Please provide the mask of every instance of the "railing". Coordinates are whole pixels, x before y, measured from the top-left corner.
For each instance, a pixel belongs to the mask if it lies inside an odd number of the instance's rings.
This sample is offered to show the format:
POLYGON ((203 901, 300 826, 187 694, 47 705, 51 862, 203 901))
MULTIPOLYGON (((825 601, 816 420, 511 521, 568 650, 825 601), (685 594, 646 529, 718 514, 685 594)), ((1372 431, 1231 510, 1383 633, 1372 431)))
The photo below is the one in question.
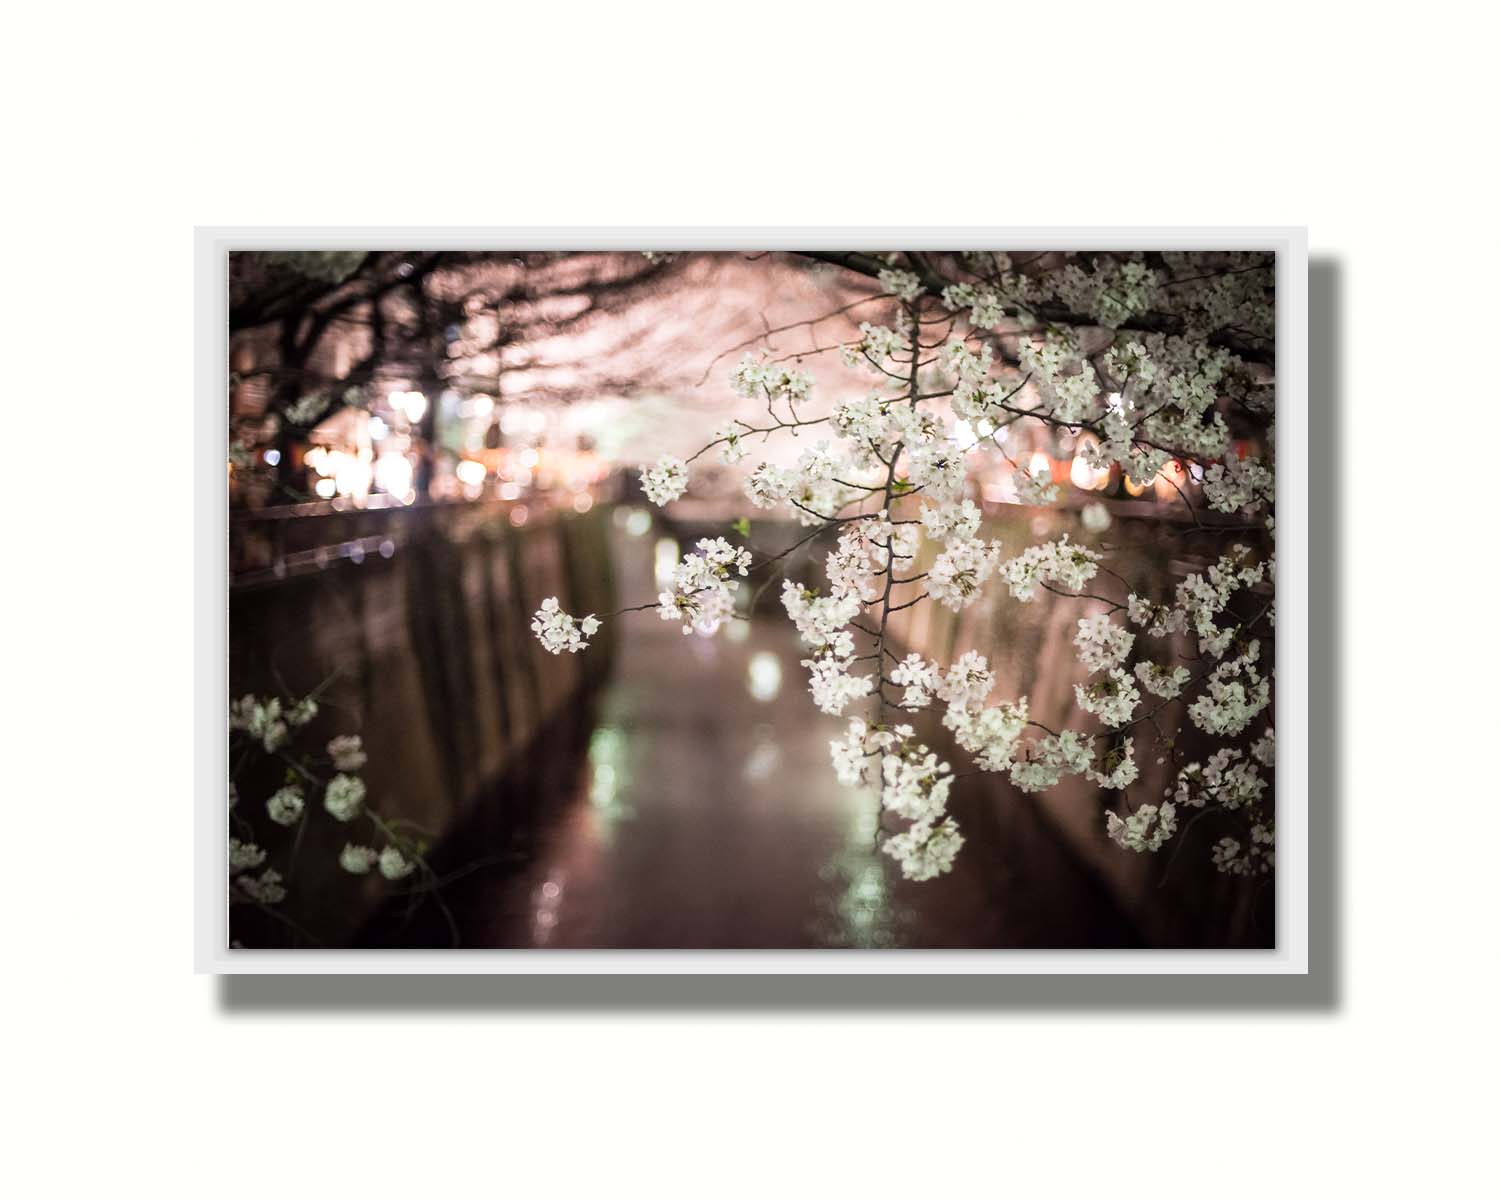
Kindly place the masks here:
POLYGON ((236 589, 269 585, 289 578, 391 558, 415 538, 433 535, 451 537, 482 525, 497 523, 517 528, 547 519, 553 512, 576 511, 577 496, 587 495, 589 506, 612 503, 622 491, 619 476, 614 474, 585 492, 532 493, 517 499, 445 500, 404 504, 392 497, 377 494, 357 503, 346 498, 231 512, 229 535, 231 586, 236 589))

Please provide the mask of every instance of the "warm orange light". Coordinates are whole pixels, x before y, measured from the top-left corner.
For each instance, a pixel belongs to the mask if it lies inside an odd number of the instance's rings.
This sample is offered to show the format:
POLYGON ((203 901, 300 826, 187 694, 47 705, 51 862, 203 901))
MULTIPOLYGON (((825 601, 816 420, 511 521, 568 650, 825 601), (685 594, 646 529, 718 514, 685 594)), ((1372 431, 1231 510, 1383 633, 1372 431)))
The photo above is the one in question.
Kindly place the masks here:
POLYGON ((1099 448, 1099 440, 1086 432, 1078 438, 1076 445, 1076 456, 1070 465, 1069 476, 1074 486, 1081 490, 1103 490, 1108 486, 1110 475, 1109 466, 1095 466, 1089 460, 1090 454, 1096 454, 1099 448))
POLYGON ((1163 467, 1154 480, 1156 497, 1162 501, 1173 501, 1179 498, 1179 489, 1184 487, 1187 479, 1186 472, 1181 463, 1176 460, 1171 460, 1163 467))
POLYGON ((1094 468, 1081 454, 1072 460, 1069 475, 1072 484, 1081 490, 1100 490, 1108 483, 1109 472, 1107 468, 1094 468))

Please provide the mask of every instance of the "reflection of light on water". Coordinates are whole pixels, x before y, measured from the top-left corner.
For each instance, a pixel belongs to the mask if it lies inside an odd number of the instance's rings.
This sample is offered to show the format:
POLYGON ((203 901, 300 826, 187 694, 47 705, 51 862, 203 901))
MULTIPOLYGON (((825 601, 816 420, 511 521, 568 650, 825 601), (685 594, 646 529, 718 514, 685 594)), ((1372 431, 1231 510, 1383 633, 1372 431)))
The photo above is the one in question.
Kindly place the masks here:
POLYGON ((847 927, 861 944, 886 945, 892 940, 890 931, 882 927, 887 893, 886 883, 881 867, 873 861, 854 875, 839 902, 839 912, 847 927))
POLYGON ((831 947, 877 948, 903 945, 906 940, 905 931, 917 918, 911 907, 896 902, 891 891, 893 864, 880 850, 875 837, 879 828, 878 798, 871 789, 862 788, 849 794, 853 803, 844 816, 846 837, 843 847, 817 873, 822 886, 818 905, 821 912, 812 929, 819 944, 831 947))
POLYGON ((622 731, 610 726, 599 726, 592 735, 587 756, 590 769, 589 792, 590 803, 597 808, 609 810, 616 808, 620 788, 626 778, 626 740, 622 731))
POLYGON ((766 742, 757 746, 746 759, 743 769, 743 777, 750 782, 760 782, 774 774, 781 761, 781 752, 774 742, 766 742))
POLYGON ((553 873, 533 895, 533 942, 538 945, 544 945, 550 940, 559 918, 559 910, 564 893, 563 881, 560 875, 553 873))
POLYGON ((743 778, 749 782, 760 782, 772 776, 781 764, 782 754, 774 727, 768 724, 758 724, 754 730, 755 745, 743 764, 742 771, 743 778))
MULTIPOLYGON (((584 764, 585 774, 577 782, 579 793, 568 823, 583 837, 586 850, 591 853, 609 849, 617 825, 635 815, 626 801, 631 775, 628 763, 630 748, 626 733, 619 728, 608 724, 597 727, 590 737, 584 764)), ((529 922, 532 945, 546 946, 559 939, 558 929, 567 930, 568 923, 562 921, 563 904, 573 894, 572 910, 575 915, 590 905, 590 890, 586 885, 570 894, 568 869, 557 864, 533 882, 529 896, 529 922)))
POLYGON ((608 763, 600 763, 593 769, 590 787, 590 802, 600 807, 608 807, 613 804, 617 793, 617 775, 614 767, 608 763))
POLYGON ((885 865, 878 856, 879 852, 867 844, 858 852, 849 849, 837 862, 836 879, 845 885, 829 902, 832 918, 821 932, 821 939, 826 945, 861 948, 879 948, 900 945, 902 941, 901 927, 913 918, 910 910, 892 905, 885 865))
POLYGON ((782 676, 780 661, 777 655, 766 651, 756 651, 749 660, 747 689, 757 701, 768 702, 776 698, 780 691, 782 676))
POLYGON ((879 816, 872 804, 861 807, 849 824, 853 839, 868 844, 873 844, 879 825, 879 816))
POLYGON ((676 539, 663 537, 656 540, 654 552, 654 575, 657 586, 664 589, 670 589, 674 572, 679 560, 679 548, 676 539))

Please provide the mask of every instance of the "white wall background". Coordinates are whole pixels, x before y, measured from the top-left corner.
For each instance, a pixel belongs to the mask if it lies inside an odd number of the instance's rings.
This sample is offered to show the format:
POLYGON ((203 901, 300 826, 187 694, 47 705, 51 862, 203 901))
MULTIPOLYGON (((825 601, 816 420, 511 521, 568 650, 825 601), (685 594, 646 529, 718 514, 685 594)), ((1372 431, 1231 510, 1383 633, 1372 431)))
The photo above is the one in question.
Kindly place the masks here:
MULTIPOLYGON (((1470 1195, 1492 1185, 1494 948, 1496 453, 1493 28, 1477 6, 1149 5, 699 5, 319 5, 30 7, 11 17, 3 97, 9 236, 0 259, 6 375, 4 744, 7 1166, 18 1195, 92 1195, 136 1181, 152 1195, 826 1195, 830 1194, 1267 1195, 1269 1190, 1470 1195), (1275 987, 1245 992, 1101 984, 1028 982, 861 984, 884 1008, 667 1008, 671 984, 637 985, 647 1009, 556 1008, 557 989, 478 982, 441 989, 447 1007, 414 1011, 421 984, 343 983, 326 1009, 319 983, 230 991, 190 973, 191 228, 193 224, 942 224, 1305 223, 1344 287, 1341 447, 1328 462, 1340 511, 1337 613, 1322 634, 1340 664, 1339 976, 1332 1003, 1257 1007, 1275 987), (918 1009, 924 988, 970 1006, 918 1009)), ((807 1004, 815 985, 759 981, 732 995, 807 1004)))

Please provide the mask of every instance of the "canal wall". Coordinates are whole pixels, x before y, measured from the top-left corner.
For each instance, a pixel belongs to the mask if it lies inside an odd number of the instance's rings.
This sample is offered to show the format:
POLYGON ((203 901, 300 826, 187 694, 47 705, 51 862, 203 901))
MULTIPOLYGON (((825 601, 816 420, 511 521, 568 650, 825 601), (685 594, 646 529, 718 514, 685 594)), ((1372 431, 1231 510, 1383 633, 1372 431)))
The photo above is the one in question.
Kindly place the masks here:
MULTIPOLYGON (((296 734, 295 748, 318 754, 332 735, 359 734, 372 751, 364 774, 370 808, 434 847, 507 779, 523 775, 533 749, 559 724, 573 724, 587 694, 609 671, 613 648, 607 623, 587 654, 547 655, 530 631, 531 616, 545 597, 555 595, 570 613, 606 612, 614 607, 607 504, 582 515, 533 510, 518 527, 515 505, 481 503, 348 512, 326 511, 286 518, 240 519, 240 577, 230 585, 230 694, 318 695, 320 711, 312 725, 296 734)), ((291 883, 282 914, 303 931, 237 904, 232 932, 247 944, 284 944, 289 937, 345 946, 392 888, 378 878, 356 878, 337 868, 337 855, 351 832, 368 842, 372 831, 361 822, 347 827, 311 809, 300 833, 273 825, 265 818, 264 799, 284 781, 281 764, 249 754, 236 774, 241 800, 236 808, 291 883)))
MULTIPOLYGON (((967 778, 954 788, 959 819, 986 820, 1006 806, 1033 805, 1063 844, 1099 881, 1140 930, 1143 944, 1160 947, 1268 946, 1274 938, 1273 889, 1259 881, 1224 876, 1211 866, 1211 846, 1225 832, 1212 813, 1189 828, 1194 812, 1179 813, 1179 834, 1158 854, 1139 854, 1119 848, 1105 836, 1105 808, 1126 812, 1119 795, 1076 776, 1041 794, 1023 794, 1000 775, 984 774, 967 778)), ((1030 718, 1051 728, 1098 729, 1096 720, 1076 707, 1072 684, 1085 678, 1073 644, 1079 618, 1106 611, 1107 605, 1043 592, 1027 603, 1012 598, 1004 585, 992 580, 978 600, 958 614, 929 601, 892 616, 892 629, 900 646, 945 663, 972 649, 985 656, 998 677, 993 700, 1028 696, 1030 718)), ((1193 546, 1211 539, 1172 532, 1158 519, 1119 518, 1102 534, 1089 534, 1069 512, 1015 508, 1010 516, 988 518, 978 536, 1001 541, 1008 557, 1029 545, 1062 536, 1108 553, 1107 561, 1127 574, 1134 591, 1163 600, 1188 573, 1203 570, 1210 558, 1193 546)), ((1129 792, 1136 804, 1161 801, 1177 770, 1148 725, 1132 731, 1140 776, 1129 792)), ((1202 761, 1214 748, 1189 724, 1180 705, 1170 705, 1158 718, 1165 734, 1178 732, 1179 761, 1202 761)), ((968 758, 933 721, 922 730, 936 748, 942 743, 959 772, 968 758)), ((1144 654, 1160 656, 1167 643, 1138 639, 1126 671, 1144 654)), ((1123 584, 1102 576, 1086 590, 1123 598, 1123 584)), ((1181 637, 1169 646, 1172 655, 1191 656, 1192 643, 1181 637)), ((933 556, 930 546, 912 573, 927 571, 933 556)), ((1158 701, 1144 693, 1142 708, 1158 701)))

